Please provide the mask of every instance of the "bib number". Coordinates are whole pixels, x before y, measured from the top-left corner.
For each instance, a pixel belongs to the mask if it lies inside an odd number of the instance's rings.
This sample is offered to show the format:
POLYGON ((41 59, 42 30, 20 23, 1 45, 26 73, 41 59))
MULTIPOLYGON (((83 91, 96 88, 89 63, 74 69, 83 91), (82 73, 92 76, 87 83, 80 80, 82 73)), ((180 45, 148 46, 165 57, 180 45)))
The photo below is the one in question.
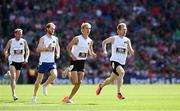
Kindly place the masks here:
POLYGON ((49 51, 50 52, 52 52, 56 49, 53 47, 51 47, 49 51))
POLYGON ((126 50, 125 48, 116 48, 116 53, 118 53, 125 54, 126 50))
POLYGON ((80 52, 79 55, 80 58, 85 58, 87 55, 87 53, 80 52))
POLYGON ((23 50, 14 50, 14 55, 19 55, 23 53, 23 50))

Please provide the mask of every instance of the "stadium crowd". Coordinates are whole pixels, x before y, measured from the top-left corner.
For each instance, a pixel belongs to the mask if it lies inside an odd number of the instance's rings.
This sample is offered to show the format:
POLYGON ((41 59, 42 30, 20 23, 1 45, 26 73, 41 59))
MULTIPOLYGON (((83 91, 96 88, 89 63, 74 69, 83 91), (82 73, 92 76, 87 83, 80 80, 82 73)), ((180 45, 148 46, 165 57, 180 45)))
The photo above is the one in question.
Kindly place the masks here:
POLYGON ((103 57, 101 44, 103 40, 111 35, 116 34, 116 27, 118 23, 123 22, 127 24, 128 28, 127 35, 131 40, 136 55, 128 57, 127 64, 125 68, 127 76, 133 77, 146 78, 162 77, 166 78, 173 77, 180 78, 180 44, 178 44, 180 41, 180 4, 179 0, 24 0, 1 0, 0 3, 0 53, 0 75, 3 75, 8 69, 8 64, 3 55, 3 49, 8 40, 13 37, 13 33, 14 29, 19 27, 23 29, 23 36, 28 42, 31 53, 30 52, 29 63, 25 67, 26 71, 25 71, 30 79, 29 83, 34 83, 35 73, 35 69, 37 68, 39 55, 36 51, 37 44, 40 37, 45 34, 44 28, 47 22, 53 22, 57 25, 56 34, 59 38, 59 42, 61 47, 61 58, 57 61, 59 77, 61 79, 61 73, 65 67, 69 65, 68 55, 66 49, 67 44, 74 36, 79 34, 80 24, 85 21, 92 23, 92 31, 90 35, 94 42, 95 51, 97 55, 97 59, 88 58, 86 77, 91 78, 97 77, 106 78, 110 73, 111 68, 109 60, 107 58, 103 57))

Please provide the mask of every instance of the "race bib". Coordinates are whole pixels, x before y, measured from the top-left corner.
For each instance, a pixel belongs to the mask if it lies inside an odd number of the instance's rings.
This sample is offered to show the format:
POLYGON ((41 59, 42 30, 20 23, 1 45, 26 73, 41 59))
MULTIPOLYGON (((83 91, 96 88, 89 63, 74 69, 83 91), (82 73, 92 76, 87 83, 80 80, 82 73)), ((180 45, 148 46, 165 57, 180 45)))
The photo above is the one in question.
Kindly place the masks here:
POLYGON ((51 47, 51 48, 49 52, 53 52, 55 49, 55 47, 51 47))
POLYGON ((87 55, 87 53, 80 52, 79 55, 80 58, 85 58, 87 55))
POLYGON ((21 55, 23 52, 23 50, 14 50, 14 55, 21 55))
POLYGON ((116 53, 118 53, 125 54, 126 50, 125 48, 116 48, 116 53))

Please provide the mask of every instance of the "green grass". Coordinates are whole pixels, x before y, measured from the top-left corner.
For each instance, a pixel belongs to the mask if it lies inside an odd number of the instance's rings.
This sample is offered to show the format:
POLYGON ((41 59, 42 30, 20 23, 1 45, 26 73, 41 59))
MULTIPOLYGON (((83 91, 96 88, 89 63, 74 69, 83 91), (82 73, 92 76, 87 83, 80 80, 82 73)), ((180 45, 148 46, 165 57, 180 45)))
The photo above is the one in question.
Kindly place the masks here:
POLYGON ((73 98, 74 104, 65 104, 61 102, 64 96, 68 95, 70 93, 72 86, 70 85, 55 85, 51 87, 48 87, 48 96, 43 96, 41 89, 41 87, 38 93, 38 103, 36 104, 31 103, 31 99, 33 90, 33 85, 17 85, 17 93, 19 100, 15 102, 12 101, 10 86, 8 85, 0 85, 0 111, 180 111, 180 85, 124 85, 122 90, 124 95, 127 98, 124 100, 118 100, 116 97, 116 86, 112 85, 106 86, 102 91, 101 95, 97 96, 95 95, 96 85, 82 85, 77 95, 73 98))

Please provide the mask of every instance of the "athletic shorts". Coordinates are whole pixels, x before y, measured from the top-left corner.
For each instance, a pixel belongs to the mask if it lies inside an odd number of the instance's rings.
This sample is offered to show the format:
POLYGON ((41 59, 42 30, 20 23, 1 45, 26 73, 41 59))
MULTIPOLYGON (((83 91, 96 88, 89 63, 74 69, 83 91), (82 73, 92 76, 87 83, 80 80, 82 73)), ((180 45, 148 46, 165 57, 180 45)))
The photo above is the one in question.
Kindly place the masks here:
POLYGON ((79 71, 77 72, 81 71, 84 72, 84 70, 85 60, 79 60, 73 61, 71 60, 70 68, 73 69, 70 71, 79 71))
POLYGON ((44 73, 48 70, 49 71, 53 69, 56 69, 57 65, 56 67, 56 63, 52 62, 54 63, 49 63, 43 62, 39 64, 38 69, 39 74, 40 73, 44 73))
POLYGON ((22 70, 21 69, 23 66, 23 62, 15 62, 11 61, 13 62, 9 62, 9 65, 11 65, 15 67, 17 71, 18 70, 22 70))
POLYGON ((119 74, 116 70, 116 68, 120 65, 123 69, 124 67, 125 66, 117 62, 113 61, 111 61, 111 65, 113 69, 113 73, 115 73, 118 77, 119 75, 119 74))

